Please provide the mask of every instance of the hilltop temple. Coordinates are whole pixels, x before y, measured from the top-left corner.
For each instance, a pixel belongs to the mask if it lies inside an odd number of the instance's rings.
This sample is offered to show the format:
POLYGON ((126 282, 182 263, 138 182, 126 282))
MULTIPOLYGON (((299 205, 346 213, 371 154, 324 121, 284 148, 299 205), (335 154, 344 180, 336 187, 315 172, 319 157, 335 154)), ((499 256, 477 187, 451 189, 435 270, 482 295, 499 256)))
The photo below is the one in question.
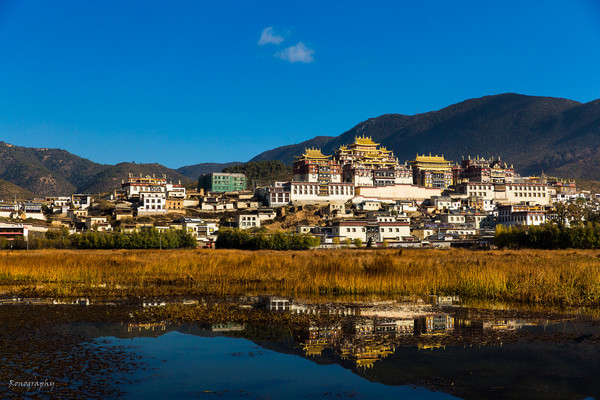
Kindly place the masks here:
POLYGON ((347 146, 341 146, 336 152, 334 159, 338 161, 343 167, 343 181, 352 183, 357 186, 386 186, 398 184, 412 184, 412 172, 404 165, 399 164, 398 160, 394 157, 393 152, 385 147, 380 147, 380 144, 373 141, 371 137, 363 137, 355 137, 355 142, 347 146))

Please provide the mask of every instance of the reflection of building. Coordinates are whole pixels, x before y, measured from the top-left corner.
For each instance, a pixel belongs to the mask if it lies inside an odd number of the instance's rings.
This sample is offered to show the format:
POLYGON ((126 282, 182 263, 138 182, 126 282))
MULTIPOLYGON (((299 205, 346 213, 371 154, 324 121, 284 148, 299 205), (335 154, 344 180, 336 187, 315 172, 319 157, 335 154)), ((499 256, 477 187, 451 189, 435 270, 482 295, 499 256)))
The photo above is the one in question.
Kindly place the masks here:
POLYGON ((277 297, 270 297, 268 301, 268 309, 272 311, 290 311, 290 300, 285 298, 277 297))
POLYGON ((416 318, 414 328, 416 333, 420 333, 424 334, 431 333, 441 333, 450 331, 454 330, 454 318, 447 314, 433 314, 422 317, 416 318))
POLYGON ((244 331, 246 326, 242 324, 238 324, 230 322, 226 322, 224 323, 217 323, 210 325, 209 330, 213 331, 214 332, 237 332, 244 331))
POLYGON ((341 358, 352 360, 356 363, 357 367, 365 368, 371 368, 376 361, 384 358, 393 353, 395 349, 391 343, 383 342, 378 342, 366 340, 351 340, 349 341, 345 341, 340 348, 341 358))
POLYGON ((459 296, 444 296, 430 295, 427 300, 431 304, 435 304, 439 306, 446 306, 453 305, 461 303, 460 302, 459 296))
POLYGON ((488 330, 493 331, 512 331, 517 329, 517 325, 516 320, 494 319, 487 320, 483 319, 467 320, 469 319, 458 319, 456 323, 457 327, 461 329, 470 329, 478 331, 484 331, 488 330))
POLYGON ((414 333, 414 319, 407 319, 403 320, 379 320, 375 322, 374 329, 375 334, 381 333, 398 335, 399 334, 410 334, 414 333))
POLYGON ((141 332, 142 330, 147 331, 153 331, 157 330, 164 331, 166 330, 167 323, 164 321, 157 323, 129 323, 127 327, 128 332, 141 332))
POLYGON ((442 344, 440 343, 418 343, 417 347, 419 351, 420 350, 432 350, 440 348, 444 349, 446 347, 442 344))
POLYGON ((374 331, 374 321, 369 319, 360 319, 351 322, 346 328, 349 333, 354 335, 358 337, 372 335, 374 331))
POLYGON ((320 304, 320 305, 294 301, 290 307, 290 311, 295 314, 311 314, 315 315, 318 314, 341 315, 356 315, 356 307, 339 304, 320 304))
POLYGON ((303 347, 306 355, 309 356, 320 356, 322 352, 325 348, 334 348, 342 335, 342 329, 341 325, 325 326, 319 326, 313 325, 309 327, 308 338, 305 342, 303 347))
POLYGON ((342 329, 341 325, 323 326, 319 326, 313 325, 309 327, 309 340, 325 339, 332 343, 336 340, 340 338, 342 333, 342 329))

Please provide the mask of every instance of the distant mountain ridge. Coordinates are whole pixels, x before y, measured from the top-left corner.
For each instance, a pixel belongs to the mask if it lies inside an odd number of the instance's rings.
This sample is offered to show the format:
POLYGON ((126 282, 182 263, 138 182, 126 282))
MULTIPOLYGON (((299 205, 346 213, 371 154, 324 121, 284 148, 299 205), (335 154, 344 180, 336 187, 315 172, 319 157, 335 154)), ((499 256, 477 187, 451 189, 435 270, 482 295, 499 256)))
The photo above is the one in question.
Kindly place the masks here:
POLYGON ((241 162, 231 162, 227 163, 203 163, 186 166, 178 168, 176 171, 187 177, 191 179, 197 180, 199 176, 210 173, 215 172, 222 172, 223 169, 243 164, 245 164, 241 162))
MULTIPOLYGON (((129 173, 148 175, 155 175, 159 177, 166 175, 167 179, 177 182, 188 183, 192 180, 176 171, 158 164, 145 164, 121 163, 114 165, 107 165, 99 164, 60 149, 36 148, 22 147, 0 142, 0 178, 27 191, 36 196, 51 196, 68 195, 79 192, 90 193, 108 192, 120 186, 122 179, 126 179, 129 173)), ((7 192, 13 193, 18 190, 14 187, 7 188, 7 192)), ((21 194, 31 196, 24 190, 21 194)))
POLYGON ((305 147, 321 147, 324 154, 333 154, 339 146, 352 143, 355 136, 369 136, 394 152, 400 162, 412 160, 418 154, 442 154, 448 159, 458 163, 464 155, 498 156, 515 166, 516 170, 522 174, 538 174, 542 172, 572 178, 600 179, 600 99, 584 104, 571 100, 558 98, 530 96, 509 93, 467 100, 436 111, 411 116, 396 114, 388 114, 369 119, 336 137, 319 136, 301 143, 280 147, 261 153, 251 160, 277 160, 287 163, 293 162, 294 156, 302 154, 305 147))
POLYGON ((14 184, 1 179, 0 180, 0 201, 9 201, 29 199, 34 198, 35 194, 14 184))

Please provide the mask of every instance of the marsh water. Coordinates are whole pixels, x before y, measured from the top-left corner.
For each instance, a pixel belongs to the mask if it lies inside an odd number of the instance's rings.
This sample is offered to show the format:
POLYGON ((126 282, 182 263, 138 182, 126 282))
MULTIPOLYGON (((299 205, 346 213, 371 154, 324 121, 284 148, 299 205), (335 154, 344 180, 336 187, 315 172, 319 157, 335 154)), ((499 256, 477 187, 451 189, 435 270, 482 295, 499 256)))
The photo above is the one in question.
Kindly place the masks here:
POLYGON ((462 304, 457 298, 403 298, 374 301, 362 299, 316 301, 274 296, 244 296, 237 298, 156 299, 135 301, 24 299, 0 299, 0 347, 0 393, 2 398, 61 398, 186 399, 209 398, 292 399, 316 398, 333 399, 425 398, 500 399, 509 398, 538 399, 600 399, 600 323, 594 313, 578 310, 564 312, 462 304), (190 315, 189 310, 201 311, 190 315))

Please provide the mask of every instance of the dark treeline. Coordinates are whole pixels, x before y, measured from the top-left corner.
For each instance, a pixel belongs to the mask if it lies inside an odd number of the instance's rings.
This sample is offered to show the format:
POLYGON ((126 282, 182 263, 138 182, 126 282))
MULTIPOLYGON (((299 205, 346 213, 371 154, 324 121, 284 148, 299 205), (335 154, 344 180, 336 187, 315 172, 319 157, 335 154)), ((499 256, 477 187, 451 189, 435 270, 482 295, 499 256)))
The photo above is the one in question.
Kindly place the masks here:
POLYGON ((223 169, 223 172, 230 173, 242 173, 246 175, 248 188, 252 187, 252 183, 260 184, 273 181, 287 181, 291 179, 293 171, 293 167, 291 165, 287 165, 277 160, 271 161, 261 161, 249 162, 245 164, 227 167, 223 169))
POLYGON ((238 229, 220 229, 218 235, 216 243, 216 247, 220 249, 234 249, 257 250, 263 249, 282 250, 306 250, 318 246, 320 242, 319 238, 307 235, 287 234, 280 232, 270 235, 266 235, 262 233, 253 235, 238 229))
POLYGON ((84 233, 69 235, 66 229, 48 231, 43 237, 31 236, 28 242, 21 236, 12 241, 0 238, 0 249, 42 249, 46 248, 63 249, 171 249, 196 247, 196 240, 189 234, 181 230, 168 230, 161 232, 154 228, 148 228, 133 233, 115 232, 103 232, 91 231, 84 233))
POLYGON ((513 248, 556 249, 576 248, 583 249, 600 249, 600 223, 589 223, 568 227, 562 224, 553 224, 549 223, 539 226, 535 226, 526 228, 520 227, 513 227, 507 228, 503 226, 497 227, 494 243, 501 248, 513 248))

